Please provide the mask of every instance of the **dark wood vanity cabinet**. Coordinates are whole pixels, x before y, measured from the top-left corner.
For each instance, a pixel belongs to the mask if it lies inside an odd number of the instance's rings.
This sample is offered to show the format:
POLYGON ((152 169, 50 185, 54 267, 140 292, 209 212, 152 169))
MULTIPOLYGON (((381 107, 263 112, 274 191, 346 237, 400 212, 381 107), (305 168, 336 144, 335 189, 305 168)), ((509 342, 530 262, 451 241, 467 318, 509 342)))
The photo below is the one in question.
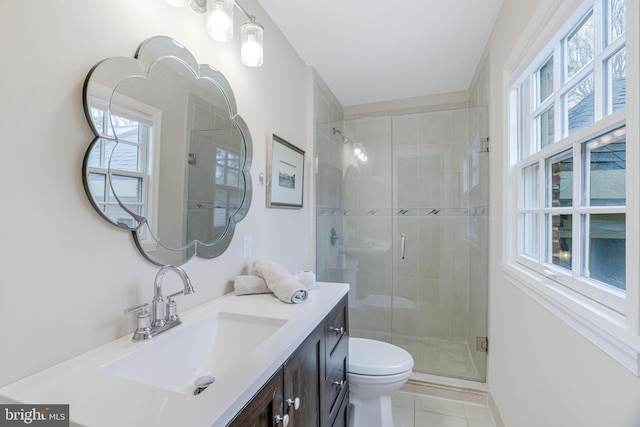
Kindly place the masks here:
POLYGON ((348 411, 348 321, 347 300, 346 295, 331 312, 305 340, 227 427, 282 427, 287 423, 289 427, 347 427, 348 411))
POLYGON ((276 425, 275 422, 278 416, 283 417, 283 398, 284 394, 283 381, 283 368, 280 368, 234 419, 228 426, 237 427, 270 427, 276 425))

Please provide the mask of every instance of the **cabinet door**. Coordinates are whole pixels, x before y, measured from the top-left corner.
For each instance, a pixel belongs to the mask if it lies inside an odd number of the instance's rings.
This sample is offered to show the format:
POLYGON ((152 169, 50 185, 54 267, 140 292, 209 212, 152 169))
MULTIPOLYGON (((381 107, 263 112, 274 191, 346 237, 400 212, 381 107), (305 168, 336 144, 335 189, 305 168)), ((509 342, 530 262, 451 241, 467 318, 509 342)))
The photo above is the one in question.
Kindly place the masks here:
POLYGON ((350 416, 349 407, 349 398, 344 398, 340 407, 338 411, 334 422, 332 427, 349 427, 349 414, 350 416))
POLYGON ((322 328, 317 328, 292 355, 284 365, 284 387, 285 391, 284 398, 285 411, 289 416, 289 427, 320 427, 320 393, 322 350, 322 328))
POLYGON ((322 390, 324 414, 323 427, 332 426, 345 404, 348 408, 349 401, 348 396, 348 313, 347 298, 345 297, 332 311, 326 318, 324 333, 326 345, 325 352, 325 376, 322 390))
POLYGON ((275 418, 284 416, 283 391, 283 369, 281 368, 263 387, 227 427, 265 427, 282 426, 282 423, 277 423, 275 418))

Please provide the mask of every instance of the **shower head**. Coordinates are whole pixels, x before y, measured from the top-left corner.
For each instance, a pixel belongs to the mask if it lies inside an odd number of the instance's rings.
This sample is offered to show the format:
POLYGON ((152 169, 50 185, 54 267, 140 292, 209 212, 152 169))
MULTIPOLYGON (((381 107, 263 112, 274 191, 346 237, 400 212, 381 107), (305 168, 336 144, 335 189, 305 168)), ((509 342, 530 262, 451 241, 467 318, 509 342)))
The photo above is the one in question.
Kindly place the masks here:
POLYGON ((351 142, 349 138, 344 136, 341 131, 335 128, 332 128, 334 136, 337 132, 340 135, 344 144, 347 144, 351 142))

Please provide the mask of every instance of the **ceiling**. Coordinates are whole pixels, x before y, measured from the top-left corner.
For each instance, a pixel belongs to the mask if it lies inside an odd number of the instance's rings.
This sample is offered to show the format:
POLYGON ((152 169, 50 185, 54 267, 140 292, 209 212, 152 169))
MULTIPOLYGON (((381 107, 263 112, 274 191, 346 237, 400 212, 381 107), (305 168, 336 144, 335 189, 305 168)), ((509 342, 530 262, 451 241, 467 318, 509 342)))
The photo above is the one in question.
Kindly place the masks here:
POLYGON ((468 89, 502 4, 501 0, 258 0, 269 15, 305 62, 314 68, 337 97, 343 106, 350 106, 468 89))

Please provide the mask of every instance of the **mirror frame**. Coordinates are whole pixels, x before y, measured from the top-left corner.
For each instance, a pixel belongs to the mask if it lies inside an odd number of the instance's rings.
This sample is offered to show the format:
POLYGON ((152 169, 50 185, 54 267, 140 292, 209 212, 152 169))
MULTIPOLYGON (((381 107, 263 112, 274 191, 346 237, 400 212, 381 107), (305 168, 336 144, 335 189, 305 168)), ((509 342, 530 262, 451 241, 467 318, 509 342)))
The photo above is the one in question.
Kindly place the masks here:
POLYGON ((87 149, 82 166, 82 176, 84 189, 92 205, 101 217, 117 227, 131 231, 136 246, 147 260, 157 265, 175 264, 182 265, 194 256, 205 258, 214 258, 223 253, 229 246, 233 237, 236 223, 241 221, 247 215, 252 199, 252 185, 250 171, 252 156, 252 142, 249 130, 243 119, 238 115, 236 100, 229 82, 220 71, 209 65, 199 65, 192 54, 183 46, 171 38, 164 36, 156 36, 143 41, 137 49, 134 58, 122 57, 112 57, 99 62, 89 72, 85 80, 83 90, 83 105, 86 118, 94 134, 94 138, 87 149), (191 72, 196 80, 202 80, 205 86, 222 93, 228 112, 230 121, 234 123, 242 139, 241 154, 245 157, 240 159, 240 180, 238 188, 244 188, 237 206, 226 206, 230 213, 226 218, 226 228, 215 241, 202 241, 197 238, 178 248, 168 248, 162 245, 147 218, 130 211, 113 190, 110 166, 105 178, 114 198, 118 204, 132 219, 133 226, 122 223, 117 223, 102 210, 91 191, 89 180, 89 163, 93 148, 105 140, 117 146, 119 140, 113 131, 111 136, 104 134, 97 128, 92 116, 92 98, 105 100, 94 95, 99 92, 104 93, 104 83, 111 92, 105 113, 109 115, 109 122, 111 126, 111 101, 118 85, 125 80, 132 78, 148 78, 152 68, 159 60, 174 60, 191 72), (143 226, 154 241, 158 250, 148 251, 139 239, 143 226), (175 261, 178 256, 180 262, 175 261))

